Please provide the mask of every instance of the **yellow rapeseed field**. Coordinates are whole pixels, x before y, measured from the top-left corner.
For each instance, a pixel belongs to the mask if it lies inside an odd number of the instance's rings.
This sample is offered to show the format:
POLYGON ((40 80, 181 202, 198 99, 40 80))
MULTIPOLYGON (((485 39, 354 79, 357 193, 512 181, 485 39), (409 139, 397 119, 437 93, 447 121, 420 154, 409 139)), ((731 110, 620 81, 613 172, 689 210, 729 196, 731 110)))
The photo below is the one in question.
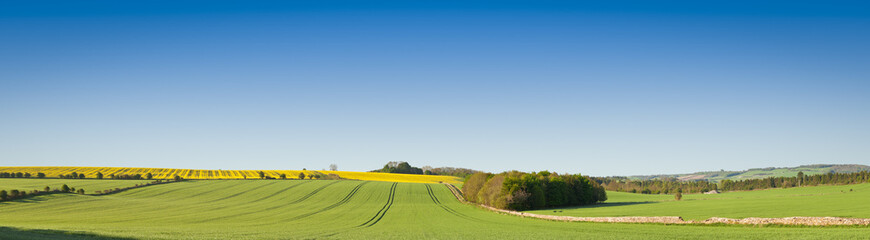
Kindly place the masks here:
POLYGON ((259 171, 263 171, 266 177, 280 178, 280 174, 286 174, 287 179, 298 179, 299 173, 303 172, 307 176, 320 173, 337 175, 341 178, 348 179, 375 181, 398 182, 429 183, 443 182, 448 183, 460 183, 459 178, 451 176, 400 174, 364 172, 332 171, 290 170, 213 170, 191 169, 151 168, 96 167, 0 167, 0 172, 15 172, 30 173, 34 177, 39 173, 44 173, 47 178, 56 178, 61 175, 66 175, 75 172, 79 174, 85 174, 86 178, 95 178, 98 172, 102 173, 106 179, 113 174, 118 176, 139 174, 144 175, 151 173, 154 179, 170 179, 177 175, 186 179, 259 179, 259 171))

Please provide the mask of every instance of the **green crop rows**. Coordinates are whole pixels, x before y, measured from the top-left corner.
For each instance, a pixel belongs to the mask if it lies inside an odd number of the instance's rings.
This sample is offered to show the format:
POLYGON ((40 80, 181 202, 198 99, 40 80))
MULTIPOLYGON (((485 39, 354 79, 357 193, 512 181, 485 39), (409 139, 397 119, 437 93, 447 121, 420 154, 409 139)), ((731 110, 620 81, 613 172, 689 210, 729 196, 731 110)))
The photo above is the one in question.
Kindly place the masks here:
MULTIPOLYGON (((585 223, 549 221, 498 214, 458 202, 444 185, 436 184, 310 180, 199 180, 144 187, 110 195, 96 196, 69 194, 56 194, 0 203, 0 239, 55 239, 60 238, 83 239, 113 238, 128 239, 295 239, 318 238, 357 239, 653 239, 760 239, 781 238, 798 239, 811 238, 842 239, 870 237, 870 227, 768 227, 715 225, 711 226, 644 224, 585 223)), ((38 187, 64 179, 30 180, 38 187)))

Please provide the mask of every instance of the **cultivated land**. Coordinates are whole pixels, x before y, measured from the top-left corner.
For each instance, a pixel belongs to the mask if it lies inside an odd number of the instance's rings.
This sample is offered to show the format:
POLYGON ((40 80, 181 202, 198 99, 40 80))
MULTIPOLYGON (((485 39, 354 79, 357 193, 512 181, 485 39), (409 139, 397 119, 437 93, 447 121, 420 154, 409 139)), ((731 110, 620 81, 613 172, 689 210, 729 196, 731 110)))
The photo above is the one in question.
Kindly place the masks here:
MULTIPOLYGON (((55 194, 1 203, 0 239, 114 238, 127 239, 290 239, 313 238, 368 239, 571 239, 585 238, 608 239, 771 239, 775 238, 792 239, 853 239, 870 237, 870 227, 761 227, 736 225, 676 225, 591 223, 547 221, 499 214, 458 202, 444 185, 436 184, 316 180, 195 180, 138 188, 111 195, 97 196, 69 194, 55 194)), ((65 179, 28 179, 36 185, 44 185, 65 179)), ((649 197, 632 195, 619 196, 613 195, 614 199, 634 200, 649 197)), ((815 204, 807 204, 802 207, 815 208, 815 204)), ((845 203, 827 203, 839 206, 845 203)), ((815 193, 819 190, 805 190, 815 193)))
POLYGON ((34 190, 38 190, 43 191, 46 186, 50 187, 53 190, 60 189, 64 184, 77 189, 84 189, 88 193, 94 193, 94 191, 100 191, 109 189, 129 187, 139 184, 144 184, 154 181, 152 180, 114 180, 80 179, 24 179, 8 178, 6 179, 0 179, 0 190, 12 190, 12 189, 29 191, 34 190))
POLYGON ((361 172, 296 170, 212 170, 190 169, 150 168, 93 167, 0 167, 0 172, 17 172, 30 173, 34 176, 39 172, 43 173, 50 177, 57 177, 62 174, 66 175, 74 172, 86 175, 87 178, 94 178, 98 172, 102 173, 107 179, 109 175, 133 175, 137 174, 144 175, 151 173, 154 179, 171 179, 176 175, 186 179, 258 179, 261 171, 268 177, 279 178, 282 173, 289 179, 298 179, 299 173, 303 173, 307 176, 319 174, 332 174, 337 175, 341 178, 346 179, 375 181, 430 183, 460 183, 460 179, 452 176, 426 175, 380 173, 372 172, 361 172))
POLYGON ((608 201, 602 204, 589 206, 555 209, 527 211, 531 213, 568 216, 598 217, 609 216, 680 216, 687 220, 702 220, 712 217, 745 218, 750 217, 784 217, 803 216, 826 217, 870 218, 870 184, 821 186, 736 192, 729 192, 718 194, 684 194, 682 201, 674 201, 673 195, 654 195, 617 192, 608 192, 608 201))

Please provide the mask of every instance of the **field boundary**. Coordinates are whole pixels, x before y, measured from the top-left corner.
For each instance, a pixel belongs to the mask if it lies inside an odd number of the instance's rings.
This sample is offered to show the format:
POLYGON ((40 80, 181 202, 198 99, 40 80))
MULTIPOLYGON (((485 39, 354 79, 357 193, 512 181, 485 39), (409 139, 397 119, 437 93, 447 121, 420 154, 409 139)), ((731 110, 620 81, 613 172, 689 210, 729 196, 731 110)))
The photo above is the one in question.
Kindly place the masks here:
POLYGON ((617 217, 586 217, 560 216, 536 214, 500 209, 485 205, 468 202, 462 197, 461 192, 452 185, 444 183, 448 188, 460 202, 475 205, 488 210, 500 213, 518 216, 558 221, 583 222, 631 223, 652 223, 675 224, 730 224, 753 225, 795 225, 818 226, 851 225, 859 225, 870 226, 870 218, 852 218, 830 217, 795 217, 773 218, 762 218, 754 217, 739 219, 714 217, 701 221, 687 221, 678 216, 657 216, 653 217, 643 216, 617 217))

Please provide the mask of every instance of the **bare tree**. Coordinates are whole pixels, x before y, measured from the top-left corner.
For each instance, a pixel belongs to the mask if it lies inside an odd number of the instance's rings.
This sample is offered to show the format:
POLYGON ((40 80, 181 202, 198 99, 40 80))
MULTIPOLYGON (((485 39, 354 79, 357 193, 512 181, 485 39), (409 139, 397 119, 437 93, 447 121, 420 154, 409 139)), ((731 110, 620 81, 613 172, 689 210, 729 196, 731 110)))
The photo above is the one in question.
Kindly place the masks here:
POLYGON ((329 167, 330 171, 337 171, 338 169, 338 168, 337 164, 330 164, 329 167))

